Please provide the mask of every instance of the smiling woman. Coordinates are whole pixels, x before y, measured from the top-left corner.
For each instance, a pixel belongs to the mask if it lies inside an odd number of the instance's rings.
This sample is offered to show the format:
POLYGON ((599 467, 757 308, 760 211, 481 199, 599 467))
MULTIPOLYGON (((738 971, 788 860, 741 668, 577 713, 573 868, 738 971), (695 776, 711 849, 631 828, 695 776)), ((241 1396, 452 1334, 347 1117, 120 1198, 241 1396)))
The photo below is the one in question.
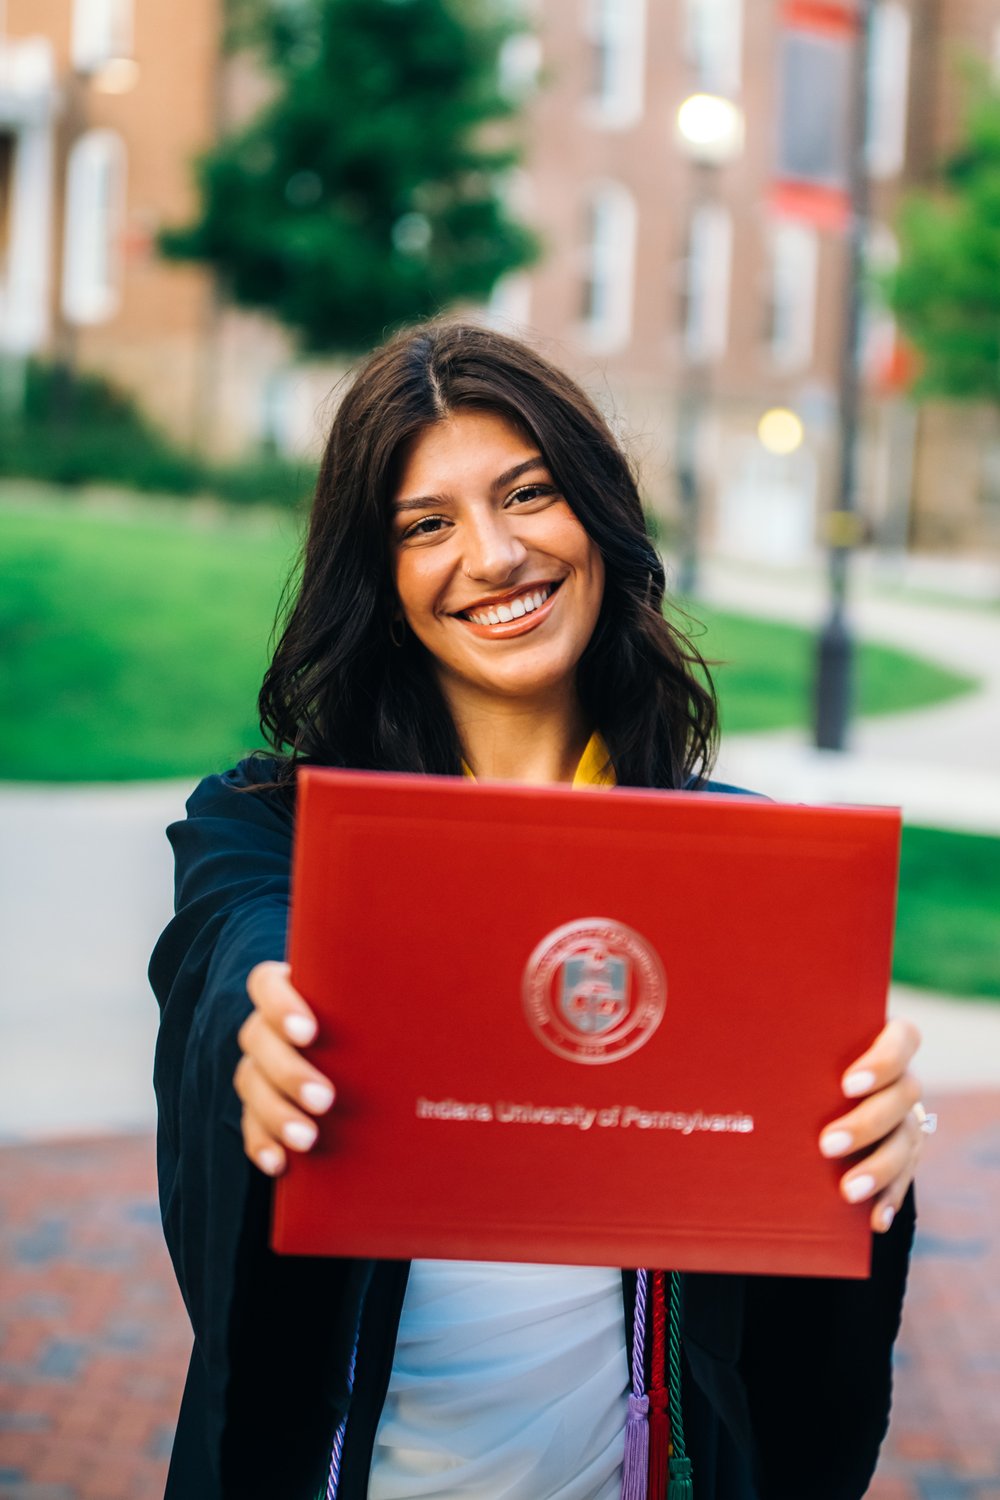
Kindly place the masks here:
MULTIPOLYGON (((735 791, 708 780, 716 732, 715 696, 702 657, 663 615, 664 576, 627 459, 587 395, 529 348, 479 326, 436 324, 406 332, 372 355, 339 405, 317 487, 302 575, 258 703, 273 752, 201 783, 170 835, 177 855, 177 914, 155 950, 149 974, 164 1011, 156 1067, 163 1222, 196 1336, 167 1492, 171 1500, 334 1500, 691 1500, 713 1500, 853 1500, 865 1493, 887 1420, 891 1360, 913 1223, 911 1182, 921 1141, 909 1064, 919 1038, 907 1022, 894 1021, 838 1079, 845 1112, 826 1125, 812 1150, 845 1161, 836 1172, 845 1204, 863 1202, 876 1238, 870 1282, 687 1275, 665 1269, 286 1258, 268 1250, 269 1180, 318 1141, 317 1118, 332 1112, 328 1138, 336 1145, 336 1085, 304 1056, 318 1023, 284 963, 297 766, 310 764, 586 786, 735 791)), ((378 893, 390 942, 394 912, 421 867, 417 849, 411 870, 386 870, 378 893)), ((675 868, 664 882, 664 903, 712 902, 675 868)), ((448 941, 449 890, 440 890, 442 945, 448 941)), ((482 881, 488 897, 492 850, 483 850, 482 881)))
POLYGON ((410 331, 377 350, 356 378, 340 406, 318 481, 301 586, 262 689, 262 724, 275 747, 292 750, 277 768, 279 780, 292 780, 297 761, 459 775, 463 759, 481 775, 568 781, 591 729, 599 725, 621 784, 676 788, 708 771, 716 737, 716 704, 701 654, 661 612, 665 582, 662 561, 647 531, 634 473, 600 413, 579 387, 524 344, 475 325, 441 323, 410 331))
POLYGON ((459 410, 411 440, 405 452, 394 509, 394 579, 402 618, 433 659, 435 675, 462 743, 465 760, 478 776, 504 777, 517 757, 521 780, 570 780, 591 732, 574 694, 575 671, 594 633, 603 600, 605 570, 601 554, 565 499, 533 443, 502 417, 486 410, 459 410), (498 715, 530 723, 530 734, 494 733, 498 715))

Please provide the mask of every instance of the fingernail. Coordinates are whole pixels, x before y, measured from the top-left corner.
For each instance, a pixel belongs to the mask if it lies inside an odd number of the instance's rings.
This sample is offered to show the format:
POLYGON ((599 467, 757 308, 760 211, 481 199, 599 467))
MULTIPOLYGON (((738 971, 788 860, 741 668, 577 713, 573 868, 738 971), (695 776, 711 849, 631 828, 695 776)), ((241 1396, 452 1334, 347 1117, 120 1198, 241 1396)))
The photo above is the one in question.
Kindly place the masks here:
POLYGON ((848 1097, 856 1097, 870 1091, 874 1086, 876 1081, 875 1074, 868 1070, 860 1070, 846 1076, 843 1081, 843 1092, 848 1097))
POLYGON ((305 1151, 311 1148, 317 1138, 318 1132, 317 1127, 310 1122, 298 1121, 288 1121, 282 1129, 282 1137, 289 1146, 296 1150, 305 1151))
POLYGON ((297 1044, 306 1044, 312 1041, 316 1033, 316 1025, 314 1020, 302 1014, 293 1012, 285 1016, 284 1028, 288 1037, 297 1044))
POLYGON ((883 1207, 880 1217, 880 1220, 883 1230, 888 1230, 893 1222, 895 1215, 895 1210, 893 1206, 888 1204, 883 1207))
POLYGON ((820 1144, 821 1153, 826 1157, 830 1158, 842 1156, 850 1150, 853 1144, 853 1137, 847 1130, 834 1130, 826 1133, 821 1137, 820 1144))
POLYGON ((275 1176, 280 1171, 282 1164, 282 1155, 276 1148, 264 1148, 258 1154, 256 1159, 259 1169, 269 1176, 275 1176))
POLYGON ((849 1180, 844 1186, 845 1195, 850 1202, 858 1202, 870 1196, 876 1187, 875 1179, 870 1175, 865 1174, 849 1180))
POLYGON ((305 1106, 315 1113, 321 1114, 326 1112, 332 1105, 334 1098, 334 1089, 327 1084, 311 1081, 303 1084, 300 1090, 300 1096, 305 1106))

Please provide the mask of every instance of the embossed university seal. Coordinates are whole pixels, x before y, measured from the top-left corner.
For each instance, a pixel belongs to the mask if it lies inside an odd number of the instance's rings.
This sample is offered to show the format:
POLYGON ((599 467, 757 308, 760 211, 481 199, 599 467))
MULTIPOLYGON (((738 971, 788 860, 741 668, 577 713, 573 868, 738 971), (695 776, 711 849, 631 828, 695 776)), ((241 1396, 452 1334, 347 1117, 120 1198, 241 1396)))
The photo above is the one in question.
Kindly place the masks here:
POLYGON ((609 918, 588 918, 566 923, 543 938, 529 958, 523 976, 523 1001, 529 1025, 542 1043, 559 1056, 581 1064, 603 1064, 618 1061, 639 1049, 657 1030, 665 1010, 666 980, 658 954, 638 932, 609 918))

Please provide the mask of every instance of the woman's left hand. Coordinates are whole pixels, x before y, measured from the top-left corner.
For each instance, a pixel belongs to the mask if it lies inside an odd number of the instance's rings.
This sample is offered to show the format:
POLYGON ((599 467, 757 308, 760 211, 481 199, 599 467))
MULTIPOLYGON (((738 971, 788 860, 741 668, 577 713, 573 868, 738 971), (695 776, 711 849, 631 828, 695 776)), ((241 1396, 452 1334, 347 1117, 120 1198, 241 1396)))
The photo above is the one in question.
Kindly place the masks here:
POLYGON ((846 1098, 861 1100, 855 1107, 826 1126, 819 1140, 822 1155, 835 1158, 864 1153, 841 1178, 840 1189, 848 1202, 872 1201, 871 1226, 877 1233, 888 1230, 914 1176, 924 1137, 912 1108, 921 1098, 920 1084, 908 1067, 920 1045, 921 1035, 913 1023, 897 1017, 888 1023, 871 1047, 847 1069, 841 1081, 846 1098))

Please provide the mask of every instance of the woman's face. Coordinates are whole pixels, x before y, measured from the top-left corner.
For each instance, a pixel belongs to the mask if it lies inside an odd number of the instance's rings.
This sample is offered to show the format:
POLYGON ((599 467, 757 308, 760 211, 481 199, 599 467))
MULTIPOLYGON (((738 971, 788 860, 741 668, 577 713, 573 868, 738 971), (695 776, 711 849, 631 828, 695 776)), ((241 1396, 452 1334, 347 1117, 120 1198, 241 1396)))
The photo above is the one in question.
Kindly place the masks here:
POLYGON ((478 410, 460 410, 412 439, 406 452, 391 520, 396 590, 407 626, 434 657, 445 696, 543 697, 572 685, 577 665, 594 630, 604 595, 603 557, 559 491, 535 444, 498 414, 478 410))

